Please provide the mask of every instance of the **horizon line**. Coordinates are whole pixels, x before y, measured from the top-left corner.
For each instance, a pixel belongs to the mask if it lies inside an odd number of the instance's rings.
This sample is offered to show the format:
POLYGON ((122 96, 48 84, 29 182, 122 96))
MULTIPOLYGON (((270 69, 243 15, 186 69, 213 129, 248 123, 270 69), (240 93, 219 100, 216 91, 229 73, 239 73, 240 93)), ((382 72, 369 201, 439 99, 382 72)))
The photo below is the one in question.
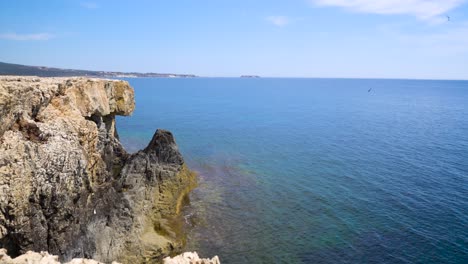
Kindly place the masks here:
MULTIPOLYGON (((133 73, 144 74, 154 73, 154 74, 177 75, 192 75, 195 77, 182 77, 184 78, 231 78, 254 79, 351 79, 384 80, 406 80, 429 81, 468 81, 468 79, 459 79, 437 78, 438 77, 431 78, 409 77, 342 77, 328 77, 306 76, 264 76, 256 74, 244 74, 236 76, 206 76, 189 73, 173 73, 155 72, 149 71, 145 72, 133 71, 124 71, 102 70, 77 69, 69 68, 65 68, 37 65, 30 65, 15 63, 10 62, 0 61, 0 63, 10 64, 29 67, 41 67, 57 69, 63 70, 78 71, 103 72, 108 72, 129 74, 133 73), (255 77, 243 77, 241 76, 257 76, 255 77)), ((123 78, 170 78, 168 77, 120 77, 123 78)), ((79 75, 77 76, 68 76, 71 77, 85 77, 85 75, 79 75)), ((98 76, 93 78, 99 78, 98 76)), ((176 77, 176 78, 182 78, 180 77, 176 77)))

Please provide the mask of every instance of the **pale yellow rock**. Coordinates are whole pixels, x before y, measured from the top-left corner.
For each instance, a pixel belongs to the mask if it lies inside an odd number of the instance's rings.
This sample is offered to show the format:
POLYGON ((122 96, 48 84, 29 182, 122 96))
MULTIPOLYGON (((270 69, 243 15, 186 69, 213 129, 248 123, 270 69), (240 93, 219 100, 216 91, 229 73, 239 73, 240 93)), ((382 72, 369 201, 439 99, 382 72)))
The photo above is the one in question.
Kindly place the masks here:
MULTIPOLYGON (((134 91, 127 82, 118 80, 79 78, 48 78, 0 76, 0 240, 8 247, 9 236, 18 235, 27 237, 38 246, 27 246, 32 243, 24 240, 25 248, 40 251, 43 245, 49 244, 50 248, 57 250, 65 244, 71 244, 70 235, 80 235, 80 226, 72 227, 71 223, 86 222, 92 220, 88 214, 86 200, 93 201, 86 198, 99 190, 102 184, 110 184, 114 176, 113 166, 124 166, 118 158, 125 160, 126 153, 115 136, 115 115, 130 115, 135 108, 134 91), (80 217, 79 221, 67 222, 80 217)), ((114 252, 107 250, 94 253, 96 257, 107 256, 111 257, 118 253, 119 247, 114 252)), ((108 243, 105 238, 100 240, 108 243)))
POLYGON ((186 252, 184 253, 179 255, 172 258, 170 257, 165 258, 163 261, 164 264, 220 264, 220 260, 219 260, 218 256, 216 256, 211 259, 204 258, 200 258, 197 253, 198 252, 186 252))

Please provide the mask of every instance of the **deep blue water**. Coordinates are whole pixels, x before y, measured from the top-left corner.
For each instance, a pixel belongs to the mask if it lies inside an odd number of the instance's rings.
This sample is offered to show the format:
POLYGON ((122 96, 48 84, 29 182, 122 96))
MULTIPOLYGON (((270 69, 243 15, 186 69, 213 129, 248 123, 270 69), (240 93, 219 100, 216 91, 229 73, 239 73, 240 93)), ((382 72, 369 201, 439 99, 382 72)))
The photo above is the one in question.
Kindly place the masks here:
POLYGON ((183 212, 189 229, 188 250, 195 250, 204 256, 220 255, 222 263, 468 263, 468 81, 363 80, 333 79, 201 79, 127 79, 135 89, 137 107, 132 117, 118 118, 117 124, 122 142, 131 152, 146 146, 157 127, 172 130, 189 166, 199 172, 199 187, 190 195, 191 203, 183 212))

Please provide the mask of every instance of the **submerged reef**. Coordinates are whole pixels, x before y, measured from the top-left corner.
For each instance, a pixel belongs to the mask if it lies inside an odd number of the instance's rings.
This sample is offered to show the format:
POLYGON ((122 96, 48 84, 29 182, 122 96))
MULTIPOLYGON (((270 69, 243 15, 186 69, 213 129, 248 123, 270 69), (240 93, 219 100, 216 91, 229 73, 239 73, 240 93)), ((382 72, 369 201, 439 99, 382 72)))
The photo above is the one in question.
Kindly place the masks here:
POLYGON ((195 175, 186 166, 171 132, 158 129, 146 148, 134 154, 127 153, 120 143, 115 124, 115 115, 130 115, 135 108, 134 91, 126 81, 82 78, 49 78, 2 76, 0 80, 0 248, 5 248, 13 258, 29 251, 46 251, 64 262, 77 258, 93 259, 102 262, 118 261, 124 263, 161 262, 163 258, 181 252, 184 240, 183 235, 173 224, 179 210, 182 199, 195 185, 195 175))

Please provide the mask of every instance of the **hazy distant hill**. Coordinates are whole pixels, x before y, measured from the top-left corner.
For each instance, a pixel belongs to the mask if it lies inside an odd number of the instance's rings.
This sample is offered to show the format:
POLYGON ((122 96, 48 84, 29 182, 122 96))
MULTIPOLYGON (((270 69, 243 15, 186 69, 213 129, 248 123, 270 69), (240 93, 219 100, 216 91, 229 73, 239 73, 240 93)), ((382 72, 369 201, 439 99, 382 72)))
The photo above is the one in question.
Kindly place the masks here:
POLYGON ((54 68, 39 66, 30 66, 15 64, 0 62, 0 75, 19 75, 24 76, 29 75, 43 77, 58 77, 77 76, 100 77, 197 77, 196 75, 186 74, 176 74, 154 73, 121 72, 98 71, 78 70, 70 69, 54 68))

